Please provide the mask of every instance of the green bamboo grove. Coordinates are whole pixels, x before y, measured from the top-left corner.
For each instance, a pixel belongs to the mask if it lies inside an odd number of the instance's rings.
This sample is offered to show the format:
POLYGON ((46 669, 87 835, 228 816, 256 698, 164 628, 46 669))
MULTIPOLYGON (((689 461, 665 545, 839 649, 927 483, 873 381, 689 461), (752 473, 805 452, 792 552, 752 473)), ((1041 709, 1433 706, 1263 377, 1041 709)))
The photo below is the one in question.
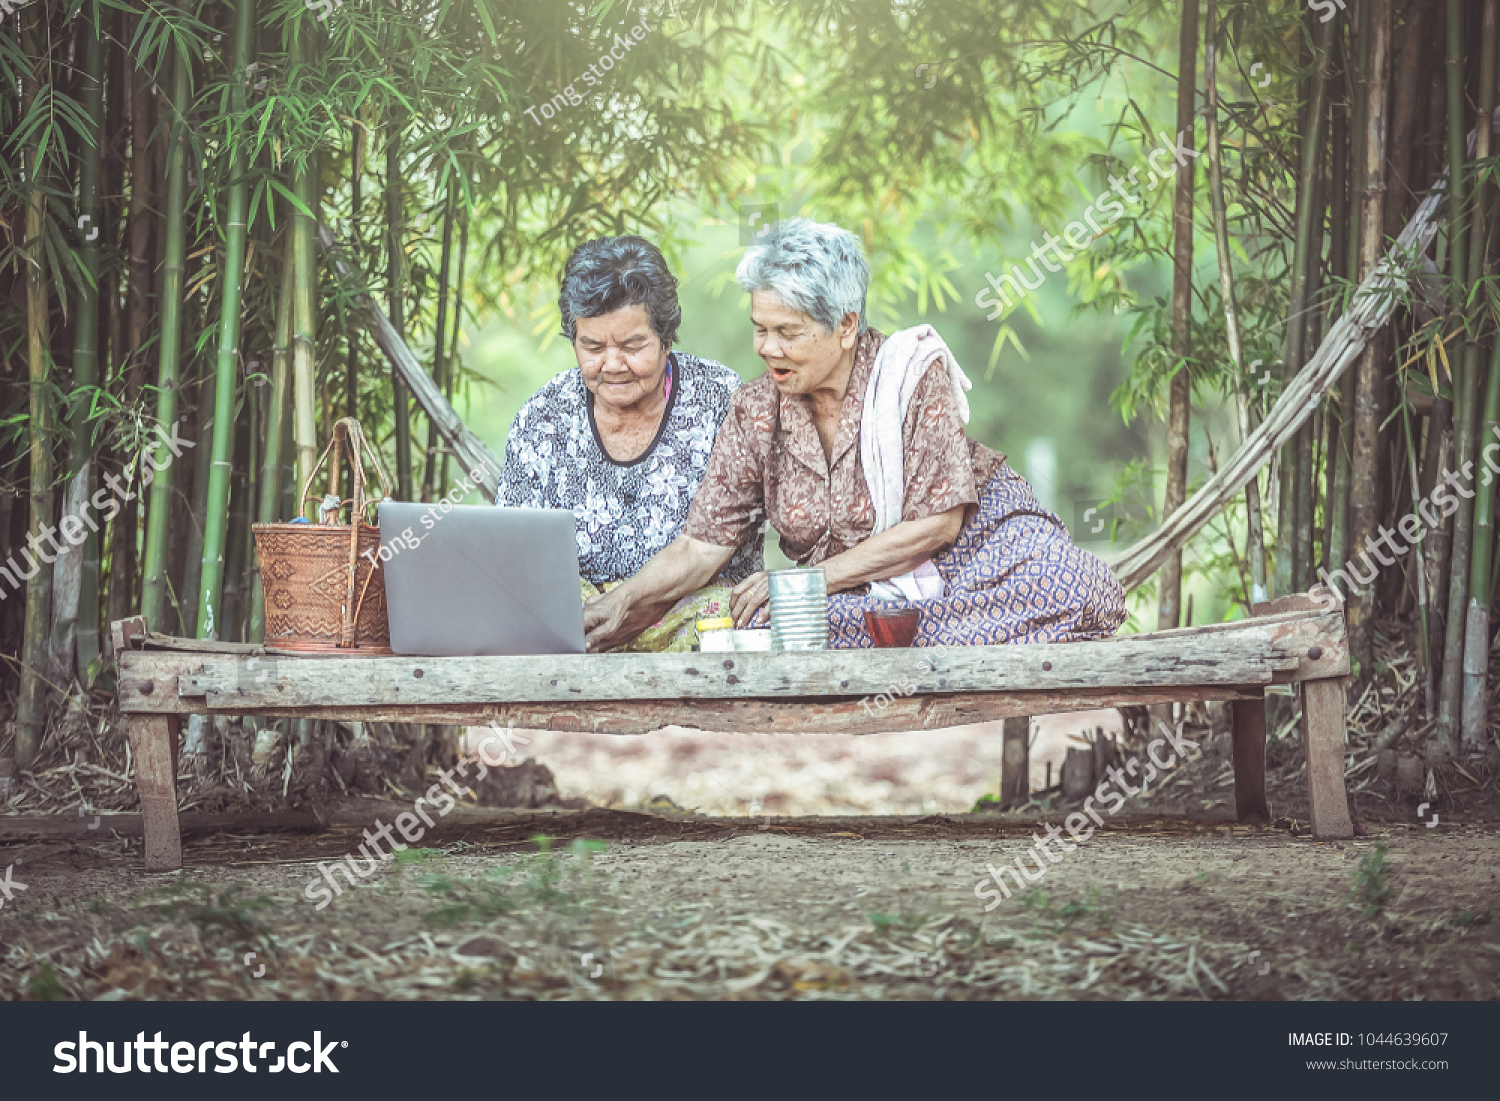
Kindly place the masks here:
MULTIPOLYGON (((1484 481, 1486 448, 1500 440, 1500 354, 1494 296, 1498 0, 1353 0, 1336 14, 1274 0, 1178 0, 1090 5, 1073 0, 601 5, 514 0, 306 5, 302 0, 32 0, 9 11, 0 30, 4 155, 0 170, 0 327, 6 355, 0 413, 1 760, 31 768, 71 695, 111 691, 110 622, 137 613, 165 633, 255 642, 265 622, 250 525, 293 517, 334 419, 355 414, 387 459, 400 498, 434 500, 450 487, 449 453, 363 327, 363 301, 377 301, 443 391, 458 404, 480 384, 502 384, 506 365, 465 362, 460 332, 493 316, 543 331, 562 258, 582 239, 635 231, 680 249, 700 211, 730 222, 757 179, 808 214, 863 231, 876 273, 871 300, 974 309, 931 239, 1004 252, 1008 232, 1056 224, 1170 130, 1193 155, 1068 266, 1080 309, 1132 316, 1129 377, 1099 413, 1154 427, 1166 442, 1164 516, 1264 417, 1282 387, 1301 372, 1424 197, 1445 193, 1435 260, 1303 429, 1215 523, 1215 551, 1184 549, 1137 598, 1156 609, 1145 630, 1187 623, 1183 578, 1216 569, 1240 615, 1265 598, 1303 591, 1348 565, 1372 581, 1347 593, 1346 613, 1361 684, 1382 676, 1382 648, 1399 643, 1419 658, 1423 721, 1450 753, 1484 743, 1495 686, 1487 679, 1497 577, 1495 480, 1484 481), (619 27, 644 19, 654 31, 585 103, 545 122, 526 110, 565 89, 619 27), (1118 106, 1093 145, 1054 126, 1056 110, 1096 100, 1118 106), (1410 552, 1377 570, 1369 546, 1413 516, 1421 531, 1410 552), (1225 409, 1236 436, 1204 458, 1204 408, 1225 409), (319 226, 330 228, 356 275, 341 279, 319 252, 319 226), (52 553, 47 535, 73 516, 91 520, 87 536, 52 553), (1170 293, 1138 297, 1125 275, 1153 265, 1170 293), (1451 475, 1468 478, 1450 513, 1428 519, 1451 475), (910 73, 937 57, 943 81, 928 94, 910 73), (1248 57, 1271 66, 1275 88, 1250 75, 1248 57)), ((997 328, 996 355, 1016 333, 1006 319, 997 328)))

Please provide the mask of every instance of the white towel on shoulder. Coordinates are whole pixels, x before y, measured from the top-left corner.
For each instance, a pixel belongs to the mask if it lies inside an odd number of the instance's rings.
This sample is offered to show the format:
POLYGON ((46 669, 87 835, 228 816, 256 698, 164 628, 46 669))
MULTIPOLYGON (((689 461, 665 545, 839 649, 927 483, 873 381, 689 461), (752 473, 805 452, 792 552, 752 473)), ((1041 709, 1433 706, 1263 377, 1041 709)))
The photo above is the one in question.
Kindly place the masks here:
MULTIPOLYGON (((943 340, 929 324, 892 333, 882 345, 876 357, 864 399, 860 441, 862 466, 875 510, 874 535, 901 523, 904 500, 903 426, 911 400, 928 366, 940 356, 946 369, 962 423, 967 425, 970 413, 965 392, 973 386, 943 340)), ((934 599, 945 595, 944 581, 930 559, 912 571, 886 581, 871 582, 871 596, 888 601, 934 599)))

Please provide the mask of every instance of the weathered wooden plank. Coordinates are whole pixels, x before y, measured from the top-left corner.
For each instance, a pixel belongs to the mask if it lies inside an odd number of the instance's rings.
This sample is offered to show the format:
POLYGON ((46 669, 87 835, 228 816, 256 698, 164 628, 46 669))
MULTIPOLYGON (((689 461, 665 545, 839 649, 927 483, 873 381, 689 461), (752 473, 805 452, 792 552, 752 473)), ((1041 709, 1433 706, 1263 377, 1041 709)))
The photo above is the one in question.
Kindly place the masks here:
MULTIPOLYGON (((116 833, 122 836, 142 836, 144 832, 144 816, 136 813, 103 813, 89 818, 58 815, 25 817, 0 815, 0 841, 34 838, 63 838, 86 841, 101 841, 116 833)), ((226 831, 298 830, 315 831, 327 828, 334 816, 321 816, 310 811, 279 811, 275 812, 200 813, 188 812, 178 814, 180 833, 183 838, 226 831)), ((351 821, 364 819, 350 816, 351 821)))
MULTIPOLYGON (((430 658, 392 657, 305 658, 274 655, 252 658, 202 655, 203 671, 180 676, 176 690, 184 696, 203 696, 208 709, 238 712, 265 707, 428 705, 454 703, 513 703, 831 697, 871 698, 898 690, 909 695, 1006 691, 1079 691, 1106 685, 1112 688, 1268 684, 1278 674, 1325 673, 1337 667, 1345 650, 1337 616, 1264 624, 1251 621, 1234 631, 1160 641, 1147 639, 1023 646, 965 647, 795 653, 576 655, 430 658)), ((142 655, 132 654, 126 674, 134 675, 142 655)))
POLYGON ((202 653, 253 656, 267 653, 264 646, 258 644, 236 643, 211 640, 191 639, 158 634, 153 632, 140 639, 140 648, 146 650, 163 650, 202 653))
POLYGON ((1320 839, 1346 839, 1354 837, 1349 813, 1344 775, 1345 739, 1345 695, 1342 679, 1305 682, 1302 686, 1302 729, 1305 751, 1311 823, 1314 837, 1320 839))
POLYGON ((145 830, 144 858, 147 871, 172 871, 181 867, 181 852, 176 785, 175 750, 179 721, 175 715, 136 715, 129 718, 129 735, 135 760, 136 778, 145 830))
POLYGON ((1283 618, 1269 623, 1257 618, 1280 644, 1293 650, 1297 656, 1295 668, 1278 670, 1273 676, 1273 683, 1300 683, 1307 680, 1335 678, 1348 675, 1351 668, 1344 620, 1341 614, 1310 621, 1283 618), (1305 624, 1317 623, 1317 639, 1312 639, 1305 624))
POLYGON ((118 653, 130 650, 136 641, 149 633, 145 618, 140 615, 113 622, 111 626, 111 638, 114 650, 118 653))
MULTIPOLYGON (((669 726, 733 733, 829 733, 862 734, 941 729, 1020 716, 1068 712, 1120 705, 1163 703, 1181 699, 1185 692, 1178 686, 1155 688, 1098 688, 1090 690, 992 693, 915 697, 897 700, 884 711, 867 709, 854 700, 804 699, 780 700, 697 700, 688 705, 678 701, 602 701, 561 705, 555 703, 332 706, 251 709, 245 715, 336 720, 348 722, 404 722, 469 725, 500 724, 526 728, 629 735, 646 733, 669 726)), ((1230 700, 1258 697, 1260 687, 1192 686, 1191 699, 1230 700)), ((203 711, 202 699, 162 700, 184 713, 190 708, 203 711)))
POLYGON ((173 714, 206 713, 207 709, 201 702, 183 699, 178 693, 179 675, 189 672, 202 672, 203 656, 169 651, 127 651, 117 651, 117 697, 120 709, 123 713, 144 713, 173 714))

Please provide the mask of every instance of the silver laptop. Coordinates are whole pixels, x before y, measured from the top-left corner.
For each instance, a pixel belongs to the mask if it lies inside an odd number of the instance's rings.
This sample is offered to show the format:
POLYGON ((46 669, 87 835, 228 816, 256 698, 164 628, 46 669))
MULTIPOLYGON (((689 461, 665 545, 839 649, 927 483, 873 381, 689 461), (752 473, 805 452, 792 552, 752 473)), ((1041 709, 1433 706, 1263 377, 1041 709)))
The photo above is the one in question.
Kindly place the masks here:
POLYGON ((584 653, 585 649, 574 518, 569 510, 507 508, 491 506, 453 506, 447 513, 430 504, 384 501, 378 509, 392 650, 401 655, 452 656, 584 653))

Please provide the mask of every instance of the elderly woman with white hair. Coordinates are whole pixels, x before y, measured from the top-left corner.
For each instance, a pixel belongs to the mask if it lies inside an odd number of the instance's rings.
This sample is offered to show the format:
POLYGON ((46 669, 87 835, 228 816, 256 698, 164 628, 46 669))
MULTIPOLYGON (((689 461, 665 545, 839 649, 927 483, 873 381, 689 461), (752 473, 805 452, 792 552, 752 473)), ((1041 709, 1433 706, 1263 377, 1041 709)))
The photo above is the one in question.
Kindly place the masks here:
MULTIPOLYGON (((1109 635, 1124 621, 1124 591, 1101 560, 1073 544, 1061 520, 1041 506, 1029 486, 997 453, 965 437, 968 381, 940 337, 927 325, 884 336, 866 325, 864 302, 870 274, 854 236, 838 227, 797 219, 775 225, 738 265, 737 283, 750 294, 754 345, 768 371, 735 393, 683 533, 627 582, 585 604, 589 650, 605 650, 638 633, 661 603, 698 589, 769 523, 780 533, 784 550, 800 564, 826 570, 832 647, 873 646, 864 624, 863 611, 902 598, 922 609, 918 645, 965 645, 1074 641, 1109 635)), ((769 583, 761 570, 734 586, 730 608, 739 627, 764 623, 769 583)))

